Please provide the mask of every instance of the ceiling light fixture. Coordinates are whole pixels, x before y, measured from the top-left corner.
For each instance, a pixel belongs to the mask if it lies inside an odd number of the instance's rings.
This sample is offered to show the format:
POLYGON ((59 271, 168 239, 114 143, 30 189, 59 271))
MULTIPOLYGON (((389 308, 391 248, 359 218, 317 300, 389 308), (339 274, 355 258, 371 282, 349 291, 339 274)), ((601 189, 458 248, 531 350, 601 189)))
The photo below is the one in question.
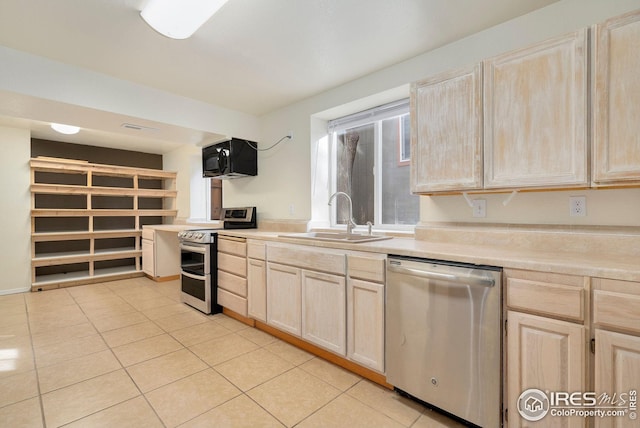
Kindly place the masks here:
POLYGON ((170 38, 177 39, 185 39, 189 37, 194 33, 224 5, 229 0, 149 0, 139 15, 155 30, 161 34, 170 38))
POLYGON ((51 123, 51 128, 56 131, 63 134, 71 135, 76 134, 79 132, 80 128, 76 126, 55 123, 51 123))

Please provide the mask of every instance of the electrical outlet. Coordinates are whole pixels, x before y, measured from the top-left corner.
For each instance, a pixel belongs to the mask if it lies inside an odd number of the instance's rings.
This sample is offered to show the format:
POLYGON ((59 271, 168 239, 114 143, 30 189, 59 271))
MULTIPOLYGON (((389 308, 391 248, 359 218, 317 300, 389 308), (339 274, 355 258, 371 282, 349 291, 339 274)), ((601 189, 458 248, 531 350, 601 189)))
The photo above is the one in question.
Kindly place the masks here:
POLYGON ((486 217, 486 200, 482 199, 475 199, 472 201, 473 207, 473 217, 482 218, 486 217))
POLYGON ((294 136, 293 131, 288 131, 287 136, 290 140, 292 140, 294 136))
POLYGON ((570 216, 586 216, 586 196, 573 196, 569 198, 570 212, 570 216))
POLYGON ((289 215, 293 216, 295 213, 295 206, 294 204, 290 204, 289 207, 289 215))

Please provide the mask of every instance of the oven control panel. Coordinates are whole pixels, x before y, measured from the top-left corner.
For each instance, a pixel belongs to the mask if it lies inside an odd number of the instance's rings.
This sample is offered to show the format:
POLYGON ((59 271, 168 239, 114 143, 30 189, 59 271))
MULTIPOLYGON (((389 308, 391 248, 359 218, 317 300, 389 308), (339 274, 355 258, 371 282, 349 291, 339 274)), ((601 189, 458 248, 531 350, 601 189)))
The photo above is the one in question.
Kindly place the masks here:
POLYGON ((202 230, 185 230, 178 233, 178 237, 181 242, 204 243, 210 243, 214 242, 215 236, 216 231, 202 230))

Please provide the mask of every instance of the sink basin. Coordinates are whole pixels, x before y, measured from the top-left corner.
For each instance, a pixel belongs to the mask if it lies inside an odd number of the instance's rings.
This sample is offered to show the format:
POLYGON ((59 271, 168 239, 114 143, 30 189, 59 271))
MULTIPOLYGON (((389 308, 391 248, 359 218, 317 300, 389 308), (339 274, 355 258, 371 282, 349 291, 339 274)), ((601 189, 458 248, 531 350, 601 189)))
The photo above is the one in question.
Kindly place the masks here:
POLYGON ((346 232, 308 232, 306 233, 302 233, 284 234, 279 236, 283 237, 303 239, 337 242, 346 242, 355 243, 368 242, 391 239, 391 236, 377 235, 372 235, 356 233, 347 234, 346 232))

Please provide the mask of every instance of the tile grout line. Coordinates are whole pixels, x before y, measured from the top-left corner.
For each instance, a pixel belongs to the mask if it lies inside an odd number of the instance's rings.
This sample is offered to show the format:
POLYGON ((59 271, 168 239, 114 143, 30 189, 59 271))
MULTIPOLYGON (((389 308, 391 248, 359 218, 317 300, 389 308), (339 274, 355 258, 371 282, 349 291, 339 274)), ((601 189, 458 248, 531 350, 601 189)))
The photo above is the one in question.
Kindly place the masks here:
MULTIPOLYGON (((96 330, 109 350, 120 366, 119 370, 123 370, 132 383, 139 392, 141 394, 137 397, 142 397, 162 425, 166 428, 167 426, 157 413, 155 409, 148 400, 145 394, 131 376, 129 372, 122 362, 113 351, 113 347, 108 344, 104 337, 105 332, 116 330, 119 328, 103 331, 98 330, 92 320, 87 315, 87 318, 91 324, 96 330)), ((145 317, 148 321, 144 321, 137 323, 121 327, 120 328, 125 328, 140 324, 147 322, 151 322, 164 332, 163 334, 169 334, 163 328, 158 325, 141 311, 134 306, 128 301, 118 294, 113 289, 109 288, 112 293, 120 298, 134 309, 134 312, 138 313, 145 317)), ((78 421, 90 416, 104 411, 136 398, 134 397, 129 399, 116 403, 92 413, 81 417, 72 422, 78 421)), ((78 305, 86 317, 86 314, 84 310, 79 303, 78 305)))
MULTIPOLYGON (((41 391, 38 367, 36 359, 36 354, 35 347, 33 341, 33 336, 31 328, 30 317, 30 313, 28 305, 25 297, 23 294, 23 298, 27 319, 27 323, 29 334, 29 340, 31 345, 32 353, 32 358, 36 380, 36 385, 38 394, 38 398, 40 406, 41 415, 42 423, 43 428, 47 428, 46 416, 44 408, 43 395, 41 391)), ((64 291, 69 294, 67 290, 64 291)))
MULTIPOLYGON (((315 359, 327 361, 317 356, 310 354, 310 358, 303 361, 294 354, 285 354, 291 356, 291 360, 284 358, 274 350, 268 349, 271 346, 279 342, 279 340, 270 335, 274 339, 265 343, 262 337, 249 334, 246 335, 240 334, 244 331, 250 332, 251 326, 245 326, 239 329, 235 324, 231 324, 232 319, 212 316, 206 318, 202 323, 208 322, 213 322, 230 332, 220 336, 191 344, 188 346, 173 335, 176 331, 185 330, 201 324, 199 323, 185 326, 170 332, 161 326, 135 306, 118 294, 118 292, 109 287, 110 293, 105 293, 105 296, 97 296, 96 300, 101 299, 107 295, 115 295, 133 308, 132 314, 139 314, 148 321, 142 321, 120 327, 113 329, 102 331, 98 331, 92 319, 87 316, 87 311, 72 293, 65 289, 66 295, 72 298, 73 303, 81 312, 85 317, 87 321, 97 333, 113 357, 118 362, 119 366, 118 370, 124 370, 129 381, 133 383, 139 395, 117 403, 112 404, 109 406, 78 418, 73 421, 65 422, 65 426, 101 412, 142 396, 146 403, 162 426, 167 427, 167 425, 156 411, 147 397, 147 394, 190 377, 211 369, 224 380, 235 387, 240 393, 195 416, 186 421, 180 422, 180 424, 185 424, 215 409, 225 405, 235 399, 243 396, 259 408, 276 421, 284 426, 289 426, 252 398, 249 394, 251 391, 297 368, 301 369, 305 373, 333 388, 335 388, 339 393, 321 406, 299 420, 295 422, 292 426, 297 426, 331 404, 345 395, 355 400, 400 425, 404 425, 403 423, 394 418, 355 396, 348 393, 365 380, 360 375, 356 382, 344 390, 341 388, 330 383, 320 376, 320 371, 315 373, 301 367, 315 359), (114 347, 110 346, 105 339, 105 334, 112 331, 131 327, 148 322, 157 327, 163 333, 158 333, 158 335, 165 334, 174 340, 180 345, 180 349, 168 352, 149 358, 126 367, 123 364, 113 351, 114 347), (160 386, 146 392, 142 392, 141 388, 135 381, 129 372, 129 368, 141 364, 169 355, 176 352, 180 352, 185 349, 188 351, 189 355, 193 356, 203 363, 205 367, 191 374, 173 380, 165 385, 160 386), (292 367, 244 391, 228 378, 215 368, 228 362, 259 350, 266 350, 270 354, 289 363, 292 367), (197 346, 210 340, 216 340, 223 337, 230 336, 232 333, 239 337, 252 343, 257 346, 255 349, 236 355, 223 361, 217 362, 215 366, 208 363, 190 348, 197 346), (250 337, 254 337, 253 341, 250 337)), ((27 314, 27 324, 37 387, 37 391, 41 412, 42 426, 46 428, 46 416, 44 410, 43 395, 40 386, 38 367, 36 363, 36 355, 26 296, 23 296, 22 301, 27 314)), ((166 297, 175 302, 179 303, 171 297, 168 290, 164 294, 158 290, 154 290, 159 297, 166 297)), ((419 412, 420 414, 408 426, 414 426, 424 412, 419 412)), ((156 319, 169 318, 173 316, 178 316, 182 313, 178 313, 156 319)), ((148 339, 149 338, 142 338, 129 343, 133 343, 148 339)), ((104 374, 80 381, 83 382, 104 375, 104 374)), ((84 299, 83 294, 74 293, 84 299)), ((83 303, 91 302, 93 300, 87 300, 83 303)), ((147 299, 143 299, 138 302, 144 302, 147 299)), ((107 373, 112 373, 117 370, 112 370, 107 373)), ((104 351, 97 351, 89 355, 104 351)), ((130 300, 136 302, 136 298, 130 300)), ((280 342, 287 344, 284 340, 280 342)), ((125 288, 118 288, 119 291, 125 288)), ((190 321, 188 318, 183 321, 190 321)), ((66 328, 66 325, 59 328, 66 328)), ((338 378, 338 385, 341 383, 338 378)), ((156 334, 150 337, 156 337, 156 334)), ((155 309, 151 307, 147 309, 155 309)))

